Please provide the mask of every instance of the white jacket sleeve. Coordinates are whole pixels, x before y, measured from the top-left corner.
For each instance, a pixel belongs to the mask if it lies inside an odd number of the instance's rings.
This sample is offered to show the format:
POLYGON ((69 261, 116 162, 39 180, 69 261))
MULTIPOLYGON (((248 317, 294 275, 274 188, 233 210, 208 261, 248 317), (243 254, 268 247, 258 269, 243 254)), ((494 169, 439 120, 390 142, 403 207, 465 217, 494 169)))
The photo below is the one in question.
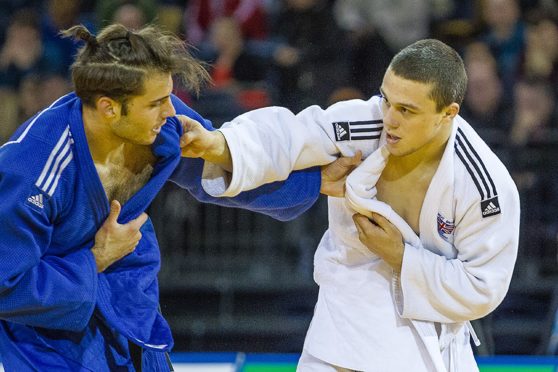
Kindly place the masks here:
MULTIPOLYGON (((501 303, 509 287, 517 254, 519 235, 519 224, 520 206, 518 192, 510 177, 502 176, 508 182, 500 182, 498 198, 503 211, 499 214, 483 218, 479 206, 479 198, 464 203, 456 221, 454 246, 457 252, 456 257, 451 259, 433 252, 421 246, 413 246, 406 244, 400 280, 394 284, 401 287, 395 290, 403 296, 397 295, 399 311, 404 318, 441 322, 455 322, 473 320, 484 316, 492 311, 501 303)), ((466 189, 460 189, 455 192, 467 193, 466 189)))
POLYGON ((331 163, 340 155, 351 156, 355 153, 354 147, 350 146, 351 141, 336 141, 335 123, 340 120, 348 121, 369 120, 373 117, 371 107, 376 103, 371 101, 353 100, 337 103, 325 110, 317 106, 310 106, 296 115, 287 109, 279 107, 268 107, 246 113, 225 124, 220 130, 225 137, 230 150, 234 170, 231 175, 219 167, 206 162, 202 177, 202 184, 206 192, 213 196, 234 196, 243 191, 250 190, 267 183, 286 179, 291 171, 331 163))

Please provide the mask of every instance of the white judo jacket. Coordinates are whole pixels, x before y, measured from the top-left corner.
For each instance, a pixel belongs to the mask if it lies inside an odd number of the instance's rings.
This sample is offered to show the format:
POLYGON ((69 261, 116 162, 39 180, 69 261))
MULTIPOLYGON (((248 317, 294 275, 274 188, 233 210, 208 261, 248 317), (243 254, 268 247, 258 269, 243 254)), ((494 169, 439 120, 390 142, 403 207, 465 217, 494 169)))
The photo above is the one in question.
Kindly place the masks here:
POLYGON ((453 129, 440 163, 426 194, 420 215, 420 238, 385 204, 375 199, 375 183, 384 168, 389 153, 382 147, 385 143, 380 98, 375 96, 367 101, 353 100, 337 103, 324 110, 317 106, 311 106, 296 115, 284 108, 273 107, 256 110, 240 116, 221 128, 232 154, 233 174, 206 162, 202 184, 207 192, 216 196, 232 196, 265 183, 285 179, 292 170, 330 163, 341 155, 351 156, 361 149, 365 161, 347 178, 347 193, 345 198, 328 197, 329 225, 315 253, 314 279, 320 288, 317 305, 303 348, 313 356, 331 364, 358 371, 376 372, 425 371, 478 371, 469 342, 471 328, 468 321, 486 316, 500 304, 508 289, 517 255, 520 207, 517 189, 505 167, 465 120, 458 116, 452 123, 453 129), (371 210, 381 213, 399 228, 406 242, 401 273, 397 276, 388 265, 360 242, 352 217, 356 210, 365 214, 371 210))

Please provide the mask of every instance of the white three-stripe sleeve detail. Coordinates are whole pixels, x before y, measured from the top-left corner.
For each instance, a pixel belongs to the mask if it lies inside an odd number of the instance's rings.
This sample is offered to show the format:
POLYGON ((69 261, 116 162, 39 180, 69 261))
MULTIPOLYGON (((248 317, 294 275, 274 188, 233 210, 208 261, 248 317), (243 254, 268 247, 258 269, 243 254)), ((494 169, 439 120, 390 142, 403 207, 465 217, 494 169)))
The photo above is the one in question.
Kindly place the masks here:
POLYGON ((69 125, 62 134, 56 145, 49 156, 49 157, 44 167, 38 180, 37 180, 35 185, 41 189, 41 185, 46 177, 51 166, 53 161, 58 153, 59 150, 67 139, 69 132, 69 125))

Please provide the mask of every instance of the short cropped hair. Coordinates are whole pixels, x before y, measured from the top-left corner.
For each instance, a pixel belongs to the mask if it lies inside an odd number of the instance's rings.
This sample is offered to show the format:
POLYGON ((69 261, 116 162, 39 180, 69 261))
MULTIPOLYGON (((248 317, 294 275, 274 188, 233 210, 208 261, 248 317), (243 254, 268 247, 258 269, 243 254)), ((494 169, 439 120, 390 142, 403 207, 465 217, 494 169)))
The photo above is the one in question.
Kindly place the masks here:
POLYGON ((467 76, 463 61, 457 52, 449 46, 438 40, 432 39, 425 39, 416 42, 403 49, 393 57, 389 67, 395 75, 410 80, 422 83, 429 83, 433 84, 432 90, 429 97, 436 103, 436 108, 439 113, 445 107, 454 102, 461 104, 465 95, 467 84, 467 76))
POLYGON ((75 62, 71 66, 72 79, 75 91, 85 105, 94 106, 96 99, 102 96, 107 96, 123 104, 124 115, 128 98, 143 94, 144 90, 144 83, 147 77, 154 73, 167 73, 175 77, 188 88, 198 93, 203 83, 209 80, 209 76, 203 65, 192 57, 188 51, 185 43, 174 35, 163 31, 154 26, 147 26, 137 31, 128 30, 124 25, 114 24, 103 28, 97 36, 93 36, 82 24, 61 32, 63 36, 85 41, 85 45, 79 49, 75 62))

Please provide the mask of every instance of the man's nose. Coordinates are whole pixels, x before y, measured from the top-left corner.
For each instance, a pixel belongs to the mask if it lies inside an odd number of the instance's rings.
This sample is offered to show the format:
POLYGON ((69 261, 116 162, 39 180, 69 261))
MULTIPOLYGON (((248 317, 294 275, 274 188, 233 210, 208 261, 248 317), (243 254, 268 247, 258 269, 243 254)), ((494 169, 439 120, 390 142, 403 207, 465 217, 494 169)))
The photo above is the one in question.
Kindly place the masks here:
POLYGON ((163 115, 165 118, 174 116, 176 115, 176 111, 172 103, 169 99, 163 111, 163 115))
POLYGON ((391 128, 395 128, 399 126, 398 120, 397 118, 397 114, 393 107, 389 107, 384 111, 384 115, 383 120, 384 126, 391 128))

